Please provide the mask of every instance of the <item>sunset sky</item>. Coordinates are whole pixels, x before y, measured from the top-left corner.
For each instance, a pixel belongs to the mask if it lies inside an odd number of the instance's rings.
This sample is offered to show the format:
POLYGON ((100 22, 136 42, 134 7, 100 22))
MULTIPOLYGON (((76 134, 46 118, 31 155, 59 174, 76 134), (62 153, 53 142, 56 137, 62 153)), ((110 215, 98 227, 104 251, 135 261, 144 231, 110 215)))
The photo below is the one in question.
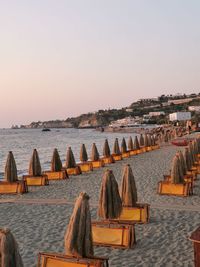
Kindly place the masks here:
POLYGON ((9 127, 13 124, 28 124, 32 121, 58 119, 64 119, 84 113, 110 108, 118 108, 127 106, 139 98, 154 97, 162 94, 179 93, 199 93, 200 77, 200 1, 196 0, 159 0, 60 0, 0 0, 0 127, 9 127))

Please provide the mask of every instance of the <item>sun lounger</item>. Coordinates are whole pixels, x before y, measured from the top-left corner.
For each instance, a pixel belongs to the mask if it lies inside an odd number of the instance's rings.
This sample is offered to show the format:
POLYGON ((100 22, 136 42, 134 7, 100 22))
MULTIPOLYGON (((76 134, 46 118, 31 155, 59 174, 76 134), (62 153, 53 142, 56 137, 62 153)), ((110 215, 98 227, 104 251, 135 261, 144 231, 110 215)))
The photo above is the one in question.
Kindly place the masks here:
POLYGON ((153 150, 151 146, 147 147, 146 148, 146 152, 149 152, 153 150))
POLYGON ((111 156, 107 157, 103 157, 102 159, 105 165, 106 164, 110 164, 115 163, 115 161, 113 157, 114 156, 111 156))
MULTIPOLYGON (((184 175, 184 179, 185 183, 188 183, 189 187, 189 195, 193 195, 194 178, 194 175, 190 174, 192 175, 184 175)), ((171 176, 169 175, 163 175, 164 177, 164 181, 172 183, 171 182, 171 176)))
POLYGON ((104 257, 94 257, 96 256, 89 258, 79 258, 62 254, 54 253, 39 253, 37 267, 108 267, 108 258, 104 257))
POLYGON ((105 166, 105 165, 102 159, 95 161, 91 161, 93 168, 100 168, 105 166))
POLYGON ((80 166, 81 172, 86 172, 93 171, 93 167, 91 162, 86 162, 82 163, 78 163, 79 168, 80 166))
POLYGON ((11 183, 6 182, 2 181, 1 183, 0 181, 0 194, 21 194, 26 193, 28 192, 28 188, 26 182, 24 181, 19 181, 11 183))
POLYGON ((127 152, 122 153, 122 158, 129 158, 130 156, 130 152, 129 151, 127 152))
POLYGON ((138 154, 137 151, 139 150, 129 150, 130 156, 133 156, 138 154))
POLYGON ((60 180, 67 179, 68 177, 67 171, 65 170, 61 170, 63 171, 54 171, 56 172, 50 171, 44 171, 43 174, 46 175, 47 175, 49 181, 50 180, 60 180))
POLYGON ((122 155, 120 154, 112 154, 113 157, 115 161, 121 161, 122 159, 122 155))
POLYGON ((188 183, 178 184, 172 184, 171 182, 165 181, 160 181, 158 184, 158 190, 157 188, 158 194, 165 195, 170 195, 183 196, 183 197, 191 195, 190 194, 190 187, 188 183))
POLYGON ((69 176, 70 175, 79 175, 83 172, 81 172, 81 168, 78 166, 77 166, 73 168, 68 168, 66 169, 69 176))
POLYGON ((134 226, 134 224, 120 224, 115 222, 107 221, 100 221, 96 222, 92 222, 92 232, 94 245, 99 246, 106 246, 110 247, 126 249, 127 248, 132 248, 136 242, 134 226))
POLYGON ((189 240, 193 242, 194 252, 194 266, 196 267, 200 267, 200 227, 198 227, 191 235, 189 238, 189 240))
POLYGON ((25 181, 28 186, 44 186, 49 185, 49 183, 47 175, 36 176, 28 175, 23 175, 23 181, 25 181))

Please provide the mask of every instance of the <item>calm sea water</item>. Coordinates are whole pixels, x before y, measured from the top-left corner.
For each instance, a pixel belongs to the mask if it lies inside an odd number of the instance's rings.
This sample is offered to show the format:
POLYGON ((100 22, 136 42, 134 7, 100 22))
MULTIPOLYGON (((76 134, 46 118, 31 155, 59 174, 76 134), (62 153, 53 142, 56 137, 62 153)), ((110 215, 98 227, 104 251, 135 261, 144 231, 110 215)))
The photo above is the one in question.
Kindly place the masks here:
MULTIPOLYGON (((46 170, 50 169, 50 164, 53 151, 54 147, 58 149, 61 159, 64 164, 66 157, 67 147, 71 146, 76 160, 78 163, 79 159, 79 155, 81 144, 85 143, 89 157, 91 153, 92 143, 96 143, 100 156, 102 153, 104 142, 107 137, 111 150, 112 150, 115 138, 118 137, 120 145, 124 136, 127 142, 130 135, 130 133, 126 134, 118 133, 103 133, 96 131, 92 129, 53 129, 49 132, 44 132, 40 129, 0 129, 0 180, 3 176, 4 170, 7 157, 9 151, 13 152, 17 166, 19 176, 27 173, 30 159, 32 154, 33 149, 37 148, 42 168, 42 170, 46 170)), ((131 134, 132 138, 134 138, 134 134, 131 134)))

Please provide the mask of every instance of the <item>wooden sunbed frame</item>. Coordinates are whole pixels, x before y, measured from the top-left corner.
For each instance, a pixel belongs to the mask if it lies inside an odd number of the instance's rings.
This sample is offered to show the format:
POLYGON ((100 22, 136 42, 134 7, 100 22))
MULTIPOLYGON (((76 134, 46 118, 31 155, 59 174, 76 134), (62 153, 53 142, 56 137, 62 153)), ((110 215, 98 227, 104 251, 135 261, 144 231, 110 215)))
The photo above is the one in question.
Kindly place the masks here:
POLYGON ((129 158, 130 156, 130 152, 128 151, 123 153, 122 154, 122 158, 129 158))
POLYGON ((198 227, 191 235, 189 238, 189 240, 193 242, 194 252, 194 266, 196 267, 200 267, 200 227, 198 227))
POLYGON ((110 164, 115 163, 115 161, 112 155, 108 157, 102 157, 101 159, 103 160, 104 164, 110 164))
POLYGON ((157 190, 158 194, 163 195, 172 195, 185 197, 190 195, 190 187, 188 183, 178 184, 172 184, 171 182, 165 181, 161 181, 159 182, 158 183, 158 188, 157 190))
MULTIPOLYGON (((190 174, 192 175, 184 175, 184 179, 185 183, 188 183, 189 187, 189 195, 193 195, 194 178, 194 175, 190 174)), ((164 177, 164 181, 171 183, 171 176, 169 175, 163 175, 164 177)))
POLYGON ((80 166, 77 165, 76 167, 72 168, 65 168, 67 171, 68 175, 80 175, 82 172, 80 166))
POLYGON ((27 183, 26 182, 22 180, 23 181, 12 182, 14 183, 3 182, 5 181, 0 182, 0 194, 20 194, 27 193, 28 191, 27 183))
POLYGON ((109 267, 108 260, 108 258, 106 257, 95 257, 95 256, 88 258, 80 258, 72 256, 70 256, 58 253, 48 253, 40 252, 38 256, 38 260, 37 267, 109 267))
POLYGON ((135 232, 134 228, 134 224, 123 224, 108 220, 110 221, 93 221, 92 224, 92 229, 93 241, 94 245, 99 246, 127 249, 128 248, 133 248, 136 242, 135 232))
POLYGON ((113 157, 115 161, 121 161, 123 159, 121 154, 112 154, 113 157))
POLYGON ((69 178, 66 170, 62 170, 60 171, 54 171, 56 172, 50 171, 44 171, 43 174, 46 175, 47 175, 49 181, 50 180, 61 180, 69 178))
POLYGON ((22 176, 22 180, 25 181, 28 186, 44 186, 49 185, 49 183, 48 176, 44 174, 40 176, 24 175, 22 176))
POLYGON ((81 163, 76 164, 80 167, 81 171, 82 172, 86 172, 93 171, 93 166, 91 162, 85 162, 81 163))
POLYGON ((101 159, 100 159, 96 161, 91 161, 93 168, 100 168, 105 166, 105 164, 103 160, 101 159))

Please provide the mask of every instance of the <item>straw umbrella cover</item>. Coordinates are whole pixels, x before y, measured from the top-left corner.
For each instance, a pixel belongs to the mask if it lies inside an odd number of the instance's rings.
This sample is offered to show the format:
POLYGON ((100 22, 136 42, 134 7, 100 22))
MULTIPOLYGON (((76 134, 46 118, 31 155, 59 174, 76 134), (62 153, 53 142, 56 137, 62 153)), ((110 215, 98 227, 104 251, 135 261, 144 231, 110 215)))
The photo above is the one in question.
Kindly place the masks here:
POLYGON ((131 152, 133 149, 133 141, 131 136, 130 135, 128 142, 128 148, 131 152))
POLYGON ((176 154, 173 159, 172 164, 171 175, 172 183, 176 184, 183 183, 184 179, 183 178, 183 172, 182 172, 180 160, 178 156, 176 154))
POLYGON ((103 150, 103 156, 105 157, 109 157, 110 155, 110 148, 108 142, 108 141, 109 140, 105 139, 103 150))
POLYGON ((148 147, 148 137, 146 133, 144 136, 144 146, 147 147, 148 147))
POLYGON ((66 168, 75 168, 77 166, 76 163, 73 152, 72 151, 71 147, 68 147, 66 159, 66 168))
POLYGON ((34 176, 41 176, 42 172, 41 173, 41 168, 40 161, 37 150, 35 149, 34 148, 33 153, 30 161, 29 168, 29 175, 34 176))
POLYGON ((135 150, 139 150, 140 149, 139 140, 138 142, 138 137, 136 136, 135 135, 133 149, 135 150))
POLYGON ((0 231, 0 266, 3 267, 22 267, 24 266, 19 252, 18 245, 14 237, 8 228, 1 228, 0 231))
POLYGON ((179 157, 181 165, 182 171, 183 171, 183 175, 186 175, 187 171, 187 167, 184 156, 183 155, 182 151, 178 151, 177 154, 179 157))
POLYGON ((132 170, 129 164, 128 164, 124 166, 122 178, 121 191, 121 197, 123 206, 127 206, 132 207, 136 206, 137 200, 137 191, 135 181, 132 170))
POLYGON ((118 155, 120 155, 121 154, 119 146, 118 138, 115 138, 113 150, 113 154, 118 155))
POLYGON ((65 236, 65 251, 67 255, 72 255, 78 257, 85 257, 87 258, 93 256, 94 252, 93 251, 93 243, 91 225, 91 217, 89 205, 89 197, 85 192, 81 192, 75 203, 73 212, 68 225, 65 236))
POLYGON ((123 137, 121 145, 121 151, 122 153, 126 153, 127 152, 127 148, 125 138, 123 137))
POLYGON ((6 163, 5 167, 4 180, 9 183, 15 182, 18 181, 17 172, 16 164, 12 151, 9 151, 9 152, 6 163))
POLYGON ((98 151, 95 143, 94 142, 92 146, 91 159, 93 161, 98 161, 99 159, 99 152, 98 151))
POLYGON ((55 148, 53 152, 53 154, 51 162, 51 171, 54 172, 58 172, 62 170, 62 163, 57 149, 55 148))
POLYGON ((140 134, 139 141, 139 143, 141 147, 144 146, 144 138, 142 134, 140 134))
POLYGON ((183 155, 186 163, 187 169, 187 170, 191 170, 192 166, 192 160, 191 155, 187 146, 184 151, 184 154, 183 155))
POLYGON ((98 210, 98 216, 104 219, 114 219, 119 217, 122 211, 122 202, 119 194, 118 185, 113 173, 111 170, 106 170, 103 176, 102 182, 101 185, 99 201, 98 210))
POLYGON ((87 162, 88 160, 88 155, 86 149, 85 144, 83 144, 81 145, 80 156, 80 161, 83 162, 87 162))

